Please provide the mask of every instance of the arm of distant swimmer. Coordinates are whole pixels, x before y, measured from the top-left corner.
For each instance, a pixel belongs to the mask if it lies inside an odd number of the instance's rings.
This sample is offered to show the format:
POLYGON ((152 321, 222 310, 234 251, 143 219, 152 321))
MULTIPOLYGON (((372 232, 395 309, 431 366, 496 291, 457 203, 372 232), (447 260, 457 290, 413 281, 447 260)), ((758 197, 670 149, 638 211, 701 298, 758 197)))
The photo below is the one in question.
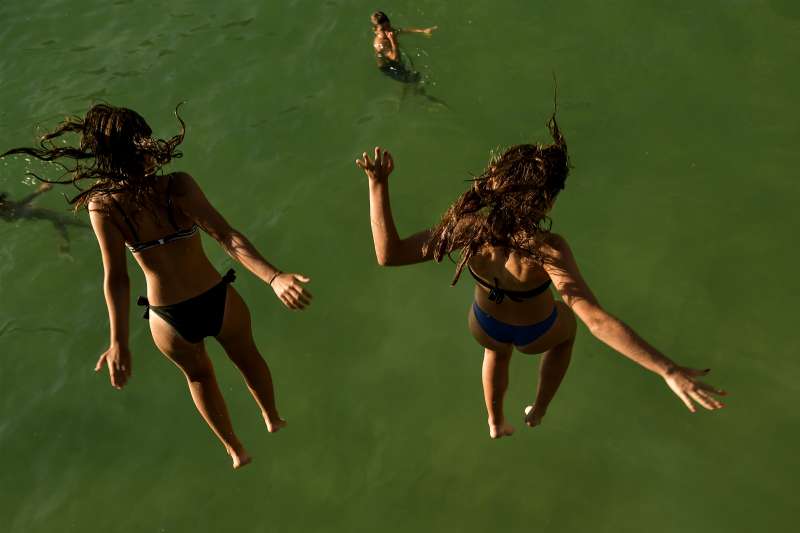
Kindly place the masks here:
POLYGON ((409 27, 395 30, 399 33, 419 33, 423 34, 427 36, 431 36, 432 32, 438 28, 438 26, 434 26, 426 28, 415 28, 409 27))
POLYGON ((554 234, 545 250, 546 256, 544 267, 563 300, 588 327, 592 334, 598 339, 621 354, 647 369, 661 376, 670 388, 685 404, 690 411, 695 412, 694 401, 707 409, 718 409, 724 405, 711 395, 725 395, 724 391, 718 390, 695 379, 707 374, 710 370, 696 370, 679 366, 648 343, 626 324, 603 309, 581 275, 571 250, 565 239, 554 234))
POLYGON ((110 331, 109 349, 101 355, 94 370, 99 372, 104 366, 108 367, 111 385, 119 390, 126 384, 131 375, 131 355, 128 347, 130 286, 125 253, 124 238, 109 216, 106 209, 95 200, 89 203, 90 220, 100 247, 104 269, 104 294, 108 311, 110 331))
POLYGON ((404 239, 400 238, 394 222, 389 198, 388 177, 393 169, 393 160, 391 154, 387 151, 382 154, 380 148, 375 147, 375 160, 371 161, 366 152, 356 161, 356 165, 363 169, 368 176, 370 205, 370 221, 377 262, 382 266, 396 266, 424 262, 432 259, 432 254, 423 254, 423 246, 431 236, 431 230, 425 230, 414 234, 404 239))
POLYGON ((175 204, 212 237, 219 242, 223 249, 234 259, 263 281, 271 286, 278 297, 285 306, 291 309, 302 309, 309 305, 312 295, 301 285, 310 281, 308 277, 295 273, 283 273, 265 259, 245 235, 233 228, 208 200, 192 176, 185 173, 175 173, 175 204))
POLYGON ((394 61, 398 61, 400 56, 399 55, 399 46, 397 40, 396 31, 391 31, 386 34, 391 46, 391 50, 387 51, 385 55, 389 60, 394 61))

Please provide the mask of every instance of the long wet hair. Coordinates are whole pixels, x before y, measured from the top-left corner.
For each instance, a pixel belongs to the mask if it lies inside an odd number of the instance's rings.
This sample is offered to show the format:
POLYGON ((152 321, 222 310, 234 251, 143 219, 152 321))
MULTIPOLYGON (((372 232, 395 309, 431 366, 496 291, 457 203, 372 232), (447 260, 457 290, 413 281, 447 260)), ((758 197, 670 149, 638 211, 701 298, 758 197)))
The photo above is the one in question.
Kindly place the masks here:
POLYGON ((546 124, 554 142, 548 145, 532 144, 513 145, 499 156, 493 157, 482 174, 472 180, 472 186, 449 207, 423 249, 425 255, 432 253, 434 260, 438 262, 455 250, 461 249, 460 257, 456 264, 456 272, 451 284, 455 285, 469 259, 488 247, 502 248, 507 252, 514 250, 523 252, 529 260, 540 263, 543 258, 539 249, 550 233, 551 221, 547 214, 560 191, 564 188, 570 167, 566 141, 558 128, 555 111, 546 124))
POLYGON ((145 198, 153 192, 155 183, 154 177, 173 159, 180 158, 183 154, 176 149, 184 139, 186 125, 178 113, 180 104, 175 108, 175 115, 180 124, 180 132, 168 140, 153 138, 151 129, 142 116, 130 109, 102 103, 93 106, 82 119, 76 116, 68 117, 52 131, 42 135, 38 148, 16 148, 3 153, 0 157, 17 154, 25 154, 43 161, 54 162, 65 171, 58 179, 50 180, 29 172, 30 176, 47 183, 72 184, 79 192, 69 202, 77 210, 88 205, 92 198, 123 192, 131 195, 136 203, 145 203, 145 198), (68 132, 81 135, 78 147, 67 145, 57 146, 55 141, 68 132))

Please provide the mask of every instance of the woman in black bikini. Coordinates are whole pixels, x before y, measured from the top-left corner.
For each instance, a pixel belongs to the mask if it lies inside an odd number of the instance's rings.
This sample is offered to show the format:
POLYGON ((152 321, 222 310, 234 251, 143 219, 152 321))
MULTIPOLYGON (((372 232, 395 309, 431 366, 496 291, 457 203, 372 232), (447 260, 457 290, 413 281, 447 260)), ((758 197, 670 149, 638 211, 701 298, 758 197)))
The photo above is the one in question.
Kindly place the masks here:
POLYGON ((431 260, 440 261, 452 252, 462 250, 452 284, 456 283, 465 265, 476 281, 475 298, 469 310, 468 321, 471 333, 484 350, 482 377, 490 437, 497 438, 511 435, 515 429, 504 418, 503 401, 508 382, 509 363, 514 348, 525 354, 544 353, 540 363, 540 376, 535 401, 524 409, 526 425, 533 427, 541 423, 569 365, 576 328, 575 314, 585 323, 596 338, 647 369, 659 374, 690 411, 695 412, 693 401, 708 409, 718 409, 724 405, 711 395, 726 394, 695 379, 709 372, 679 366, 647 343, 625 324, 602 308, 581 276, 566 239, 550 232, 548 214, 565 182, 569 168, 566 142, 553 118, 547 123, 555 143, 546 146, 529 144, 513 146, 491 161, 487 168, 449 209, 438 226, 401 239, 396 229, 389 201, 388 178, 394 167, 392 156, 376 147, 373 161, 365 152, 355 163, 368 175, 370 198, 370 218, 377 262, 382 265, 404 265, 431 260), (563 301, 556 302, 549 288, 552 282, 563 301))
POLYGON ((142 117, 132 110, 103 104, 92 107, 84 118, 70 118, 42 138, 40 148, 17 148, 2 155, 25 154, 47 161, 73 159, 72 178, 57 182, 79 185, 87 181, 93 184, 70 201, 78 208, 87 207, 100 246, 105 271, 104 290, 110 320, 110 347, 97 361, 96 370, 108 367, 112 386, 120 390, 131 376, 131 355, 128 348, 129 281, 126 267, 125 246, 132 252, 147 280, 147 298, 140 298, 157 348, 184 372, 197 409, 225 447, 236 469, 250 462, 250 457, 236 436, 204 344, 204 338, 214 336, 243 375, 249 389, 260 408, 268 430, 274 433, 286 425, 276 408, 270 370, 253 342, 250 313, 246 305, 232 285, 233 270, 221 277, 205 255, 198 232, 200 228, 218 241, 226 252, 271 287, 283 304, 291 309, 303 309, 312 299, 302 284, 311 280, 299 274, 283 273, 266 261, 245 236, 231 227, 206 198, 196 181, 188 174, 179 172, 163 175, 158 171, 181 153, 177 151, 186 129, 181 118, 181 133, 167 141, 153 138, 151 130, 142 117), (80 147, 58 146, 52 141, 69 132, 80 134, 80 147))

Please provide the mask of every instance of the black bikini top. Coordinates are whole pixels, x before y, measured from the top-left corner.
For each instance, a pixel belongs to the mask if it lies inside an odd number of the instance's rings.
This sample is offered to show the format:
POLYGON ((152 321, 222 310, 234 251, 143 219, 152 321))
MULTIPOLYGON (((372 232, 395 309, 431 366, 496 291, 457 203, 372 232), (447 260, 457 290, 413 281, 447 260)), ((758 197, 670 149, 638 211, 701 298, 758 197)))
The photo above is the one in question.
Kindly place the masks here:
POLYGON ((538 287, 525 291, 519 291, 503 289, 498 286, 498 279, 494 277, 494 285, 492 285, 477 275, 468 264, 468 269, 472 277, 482 286, 490 290, 489 295, 489 300, 500 304, 506 296, 511 300, 515 302, 522 302, 523 300, 530 299, 546 291, 551 284, 551 280, 549 279, 538 287))
POLYGON ((172 175, 170 175, 167 190, 168 218, 176 231, 158 239, 141 242, 135 227, 130 219, 117 201, 112 197, 113 203, 121 214, 127 225, 137 242, 130 243, 125 244, 132 253, 138 253, 151 248, 172 242, 192 237, 197 232, 199 228, 197 224, 193 224, 190 228, 184 229, 179 228, 174 218, 174 206, 170 192, 172 184, 172 175))

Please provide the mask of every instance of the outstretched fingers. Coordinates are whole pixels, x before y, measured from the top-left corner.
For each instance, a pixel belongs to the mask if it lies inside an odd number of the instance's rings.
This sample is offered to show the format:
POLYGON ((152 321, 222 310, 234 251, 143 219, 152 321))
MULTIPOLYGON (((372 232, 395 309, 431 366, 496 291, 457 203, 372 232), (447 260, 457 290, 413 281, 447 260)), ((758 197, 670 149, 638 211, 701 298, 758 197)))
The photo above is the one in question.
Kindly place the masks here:
POLYGON ((367 171, 372 169, 372 164, 367 153, 368 152, 363 152, 361 159, 356 159, 356 165, 363 170, 367 171))
POLYGON ((106 357, 107 353, 103 353, 99 358, 94 369, 95 372, 99 372, 106 363, 106 357))
POLYGON ((696 408, 692 402, 688 394, 681 390, 677 390, 676 393, 686 406, 689 411, 693 413, 696 412, 696 408))
POLYGON ((713 410, 721 408, 725 405, 721 403, 721 402, 714 398, 708 393, 701 389, 697 389, 691 392, 692 399, 705 408, 709 410, 713 410))
POLYGON ((696 385, 701 389, 715 395, 722 396, 726 396, 729 394, 725 390, 719 389, 705 383, 701 382, 696 382, 696 385))
POLYGON ((394 165, 393 158, 390 152, 385 150, 384 155, 384 163, 387 173, 391 173, 394 169, 394 165))
POLYGON ((312 294, 301 284, 310 282, 309 277, 299 274, 283 274, 289 278, 288 284, 280 290, 279 298, 284 305, 289 308, 295 310, 301 310, 311 304, 312 294))

